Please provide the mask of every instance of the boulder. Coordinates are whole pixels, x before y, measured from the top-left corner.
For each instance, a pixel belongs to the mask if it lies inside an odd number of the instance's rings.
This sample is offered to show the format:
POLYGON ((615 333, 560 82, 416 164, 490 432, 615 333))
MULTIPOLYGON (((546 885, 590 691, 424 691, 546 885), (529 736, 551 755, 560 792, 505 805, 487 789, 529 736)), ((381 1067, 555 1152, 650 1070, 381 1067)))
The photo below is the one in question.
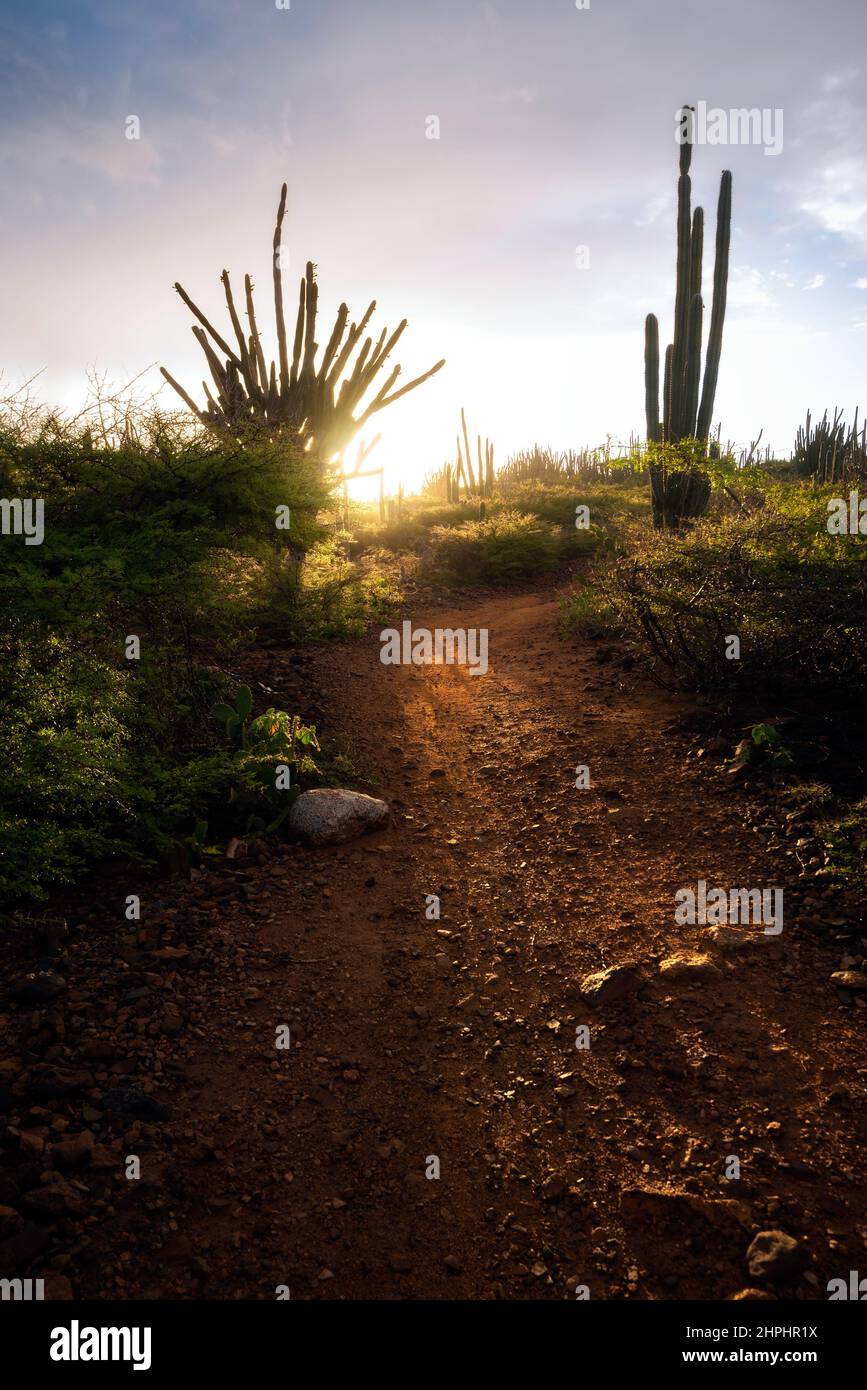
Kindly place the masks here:
POLYGON ((384 828, 389 824, 390 812, 388 804, 383 800, 350 790, 323 788, 303 792, 292 805, 288 822, 290 831, 310 845, 319 846, 344 843, 366 833, 384 828))

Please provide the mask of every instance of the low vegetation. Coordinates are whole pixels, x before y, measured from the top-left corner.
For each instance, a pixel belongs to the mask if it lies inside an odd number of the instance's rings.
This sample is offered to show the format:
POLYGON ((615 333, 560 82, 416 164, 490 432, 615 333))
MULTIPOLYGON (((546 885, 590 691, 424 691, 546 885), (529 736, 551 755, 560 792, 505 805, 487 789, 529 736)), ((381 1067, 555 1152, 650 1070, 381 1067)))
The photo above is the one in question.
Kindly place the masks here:
POLYGON ((50 882, 71 880, 92 860, 121 854, 147 860, 178 850, 206 821, 213 836, 273 820, 278 807, 265 795, 253 751, 266 756, 277 738, 282 758, 310 771, 285 743, 302 737, 278 712, 269 712, 270 744, 262 724, 251 725, 251 742, 244 749, 226 738, 212 708, 232 690, 229 659, 273 606, 294 612, 299 632, 304 630, 307 593, 304 558, 321 544, 324 495, 316 474, 301 460, 289 470, 276 451, 241 449, 190 429, 172 417, 153 415, 121 436, 96 437, 87 424, 65 424, 55 416, 31 410, 24 420, 9 411, 0 423, 0 473, 3 495, 41 498, 47 519, 43 544, 27 546, 20 537, 5 536, 0 584, 0 753, 5 771, 0 790, 0 896, 43 895, 50 882), (275 513, 282 506, 293 512, 291 551, 276 542, 275 513))

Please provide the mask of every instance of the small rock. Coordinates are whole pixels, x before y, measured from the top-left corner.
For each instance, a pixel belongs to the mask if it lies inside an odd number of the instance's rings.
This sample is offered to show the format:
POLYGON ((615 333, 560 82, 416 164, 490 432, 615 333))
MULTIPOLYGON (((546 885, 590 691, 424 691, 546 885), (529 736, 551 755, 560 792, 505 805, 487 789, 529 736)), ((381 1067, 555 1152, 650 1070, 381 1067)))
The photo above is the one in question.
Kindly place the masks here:
POLYGON ((74 1297, 73 1287, 68 1277, 58 1273, 47 1273, 44 1277, 44 1297, 46 1301, 72 1301, 74 1297))
POLYGON ((762 930, 750 927, 720 926, 715 926, 707 929, 702 934, 707 940, 709 944, 724 952, 733 952, 746 951, 758 945, 775 939, 766 935, 762 930))
POLYGON ((553 1175, 547 1178, 542 1185, 541 1192, 542 1197, 545 1202, 558 1202, 565 1196, 568 1191, 568 1184, 561 1176, 553 1175))
POLYGON ((74 1071, 44 1063, 39 1063, 30 1068, 25 1078, 28 1097, 40 1102, 45 1100, 60 1099, 93 1085, 93 1074, 87 1070, 74 1071))
POLYGON ((29 1267, 31 1263, 50 1243, 49 1233, 39 1226, 29 1222, 25 1227, 14 1235, 0 1243, 0 1270, 15 1270, 29 1267))
POLYGON ((51 970, 44 970, 23 975, 12 983, 11 998, 16 1002, 28 1005, 38 1005, 53 999, 66 992, 67 984, 63 977, 51 970))
POLYGON ((620 1000, 636 992, 640 984, 640 976, 633 965, 621 965, 593 972, 582 980, 580 990, 581 996, 589 1003, 595 1007, 620 1000))
POLYGON ((719 975, 720 971, 709 955, 700 952, 680 951, 662 961, 659 966, 659 974, 669 979, 681 980, 705 980, 719 975))
POLYGON ((101 1100, 102 1109, 113 1110, 146 1121, 166 1121, 170 1116, 167 1108, 152 1097, 134 1087, 117 1087, 106 1091, 101 1100))
POLYGON ((158 1032, 163 1036, 171 1037, 176 1036, 182 1031, 183 1025, 183 1021, 180 1015, 176 1010, 170 1009, 166 1009, 159 1018, 158 1023, 158 1032))
POLYGON ((838 987, 857 993, 867 992, 867 974, 862 971, 850 970, 834 972, 830 977, 831 983, 838 987))
POLYGON ((91 1131, 84 1131, 78 1135, 62 1141, 54 1145, 51 1150, 51 1156, 56 1167, 62 1169, 71 1169, 81 1167, 90 1161, 94 1147, 94 1137, 91 1131))
POLYGON ((760 1231, 754 1238, 748 1249, 746 1257, 749 1273, 755 1278, 772 1282, 789 1280, 801 1271, 805 1262, 805 1252, 796 1239, 779 1230, 760 1231))
POLYGON ((84 1216, 86 1209, 81 1197, 72 1186, 61 1180, 35 1189, 22 1198, 21 1204, 37 1221, 52 1222, 65 1216, 84 1216))
POLYGON ((654 1220, 683 1226, 699 1218, 718 1230, 734 1235, 751 1227, 750 1210, 744 1203, 734 1199, 706 1197, 682 1190, 672 1191, 648 1188, 625 1188, 620 1195, 620 1209, 625 1221, 634 1221, 643 1225, 654 1220))
POLYGON ((18 1233, 24 1224, 20 1215, 14 1208, 4 1205, 0 1205, 0 1239, 5 1239, 18 1233))
POLYGON ((760 1290, 752 1288, 745 1288, 736 1293, 729 1296, 729 1301, 744 1301, 748 1300, 771 1301, 776 1301, 775 1295, 766 1290, 760 1290))

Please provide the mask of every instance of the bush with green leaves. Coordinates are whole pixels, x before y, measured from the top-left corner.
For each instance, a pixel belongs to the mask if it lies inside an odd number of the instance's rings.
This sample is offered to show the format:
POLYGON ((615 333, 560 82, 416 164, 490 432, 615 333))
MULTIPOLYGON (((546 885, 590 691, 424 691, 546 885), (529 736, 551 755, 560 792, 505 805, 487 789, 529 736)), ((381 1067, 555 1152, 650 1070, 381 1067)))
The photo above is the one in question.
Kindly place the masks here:
POLYGON ((560 622, 563 630, 579 637, 590 639, 612 637, 619 633, 619 625, 617 613, 613 605, 594 583, 584 583, 582 587, 562 597, 560 601, 560 622))
POLYGON ((828 535, 823 494, 791 483, 768 489, 760 505, 730 514, 703 518, 688 533, 632 533, 623 551, 596 579, 624 628, 647 659, 651 671, 663 685, 699 690, 795 688, 808 682, 818 690, 846 686, 857 690, 867 688, 867 538, 828 535), (739 657, 732 659, 730 637, 739 638, 739 657))
POLYGON ((561 539, 556 529, 534 516, 508 509, 483 520, 469 520, 452 527, 434 526, 430 534, 435 569, 451 580, 463 583, 507 584, 531 576, 553 571, 560 562, 562 551, 561 539))
MULTIPOLYGON (((92 430, 37 410, 23 423, 0 413, 0 493, 44 500, 44 543, 28 547, 18 535, 0 536, 0 754, 6 774, 0 783, 0 897, 41 896, 53 881, 70 881, 95 859, 122 854, 153 858, 189 836, 203 818, 234 829, 233 790, 242 788, 247 804, 255 791, 255 769, 232 748, 220 748, 210 710, 227 685, 218 665, 248 634, 273 594, 273 567, 288 554, 296 564, 322 533, 317 518, 325 499, 315 466, 303 457, 290 459, 269 444, 219 442, 173 417, 154 415, 120 438, 94 440, 92 430), (278 531, 276 520, 289 514, 289 532, 278 531), (130 637, 137 637, 141 655, 131 658, 130 637)), ((265 825, 273 822, 273 806, 263 803, 265 825)))

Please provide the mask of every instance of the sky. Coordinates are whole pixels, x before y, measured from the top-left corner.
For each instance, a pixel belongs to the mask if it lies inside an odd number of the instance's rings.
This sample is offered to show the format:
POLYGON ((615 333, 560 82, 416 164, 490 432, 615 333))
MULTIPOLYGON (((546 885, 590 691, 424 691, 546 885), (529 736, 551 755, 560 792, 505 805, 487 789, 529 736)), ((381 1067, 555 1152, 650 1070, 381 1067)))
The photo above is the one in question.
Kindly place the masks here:
POLYGON ((715 413, 724 438, 743 445, 758 436, 786 455, 807 409, 867 407, 867 86, 864 69, 867 4, 854 0, 578 0, 467 0, 0 0, 0 243, 3 261, 0 366, 7 386, 39 372, 37 394, 70 410, 83 403, 89 369, 119 384, 143 371, 142 388, 157 389, 162 363, 200 400, 204 361, 172 284, 178 280, 225 334, 226 317, 218 275, 228 267, 239 295, 248 270, 259 288, 259 318, 268 358, 275 354, 269 248, 281 182, 289 184, 287 301, 293 323, 296 282, 309 258, 318 264, 322 343, 342 299, 356 317, 376 298, 375 328, 410 320, 395 356, 407 381, 445 356, 444 370, 375 419, 383 435, 375 460, 411 486, 454 454, 461 405, 471 430, 493 439, 498 461, 535 442, 560 449, 624 440, 644 429, 643 324, 649 310, 658 314, 664 344, 673 316, 678 107, 764 110, 773 141, 738 142, 733 122, 716 126, 736 143, 697 145, 693 158, 693 199, 705 207, 705 324, 710 312, 712 250, 720 172, 733 172, 733 215, 728 309, 715 413))

